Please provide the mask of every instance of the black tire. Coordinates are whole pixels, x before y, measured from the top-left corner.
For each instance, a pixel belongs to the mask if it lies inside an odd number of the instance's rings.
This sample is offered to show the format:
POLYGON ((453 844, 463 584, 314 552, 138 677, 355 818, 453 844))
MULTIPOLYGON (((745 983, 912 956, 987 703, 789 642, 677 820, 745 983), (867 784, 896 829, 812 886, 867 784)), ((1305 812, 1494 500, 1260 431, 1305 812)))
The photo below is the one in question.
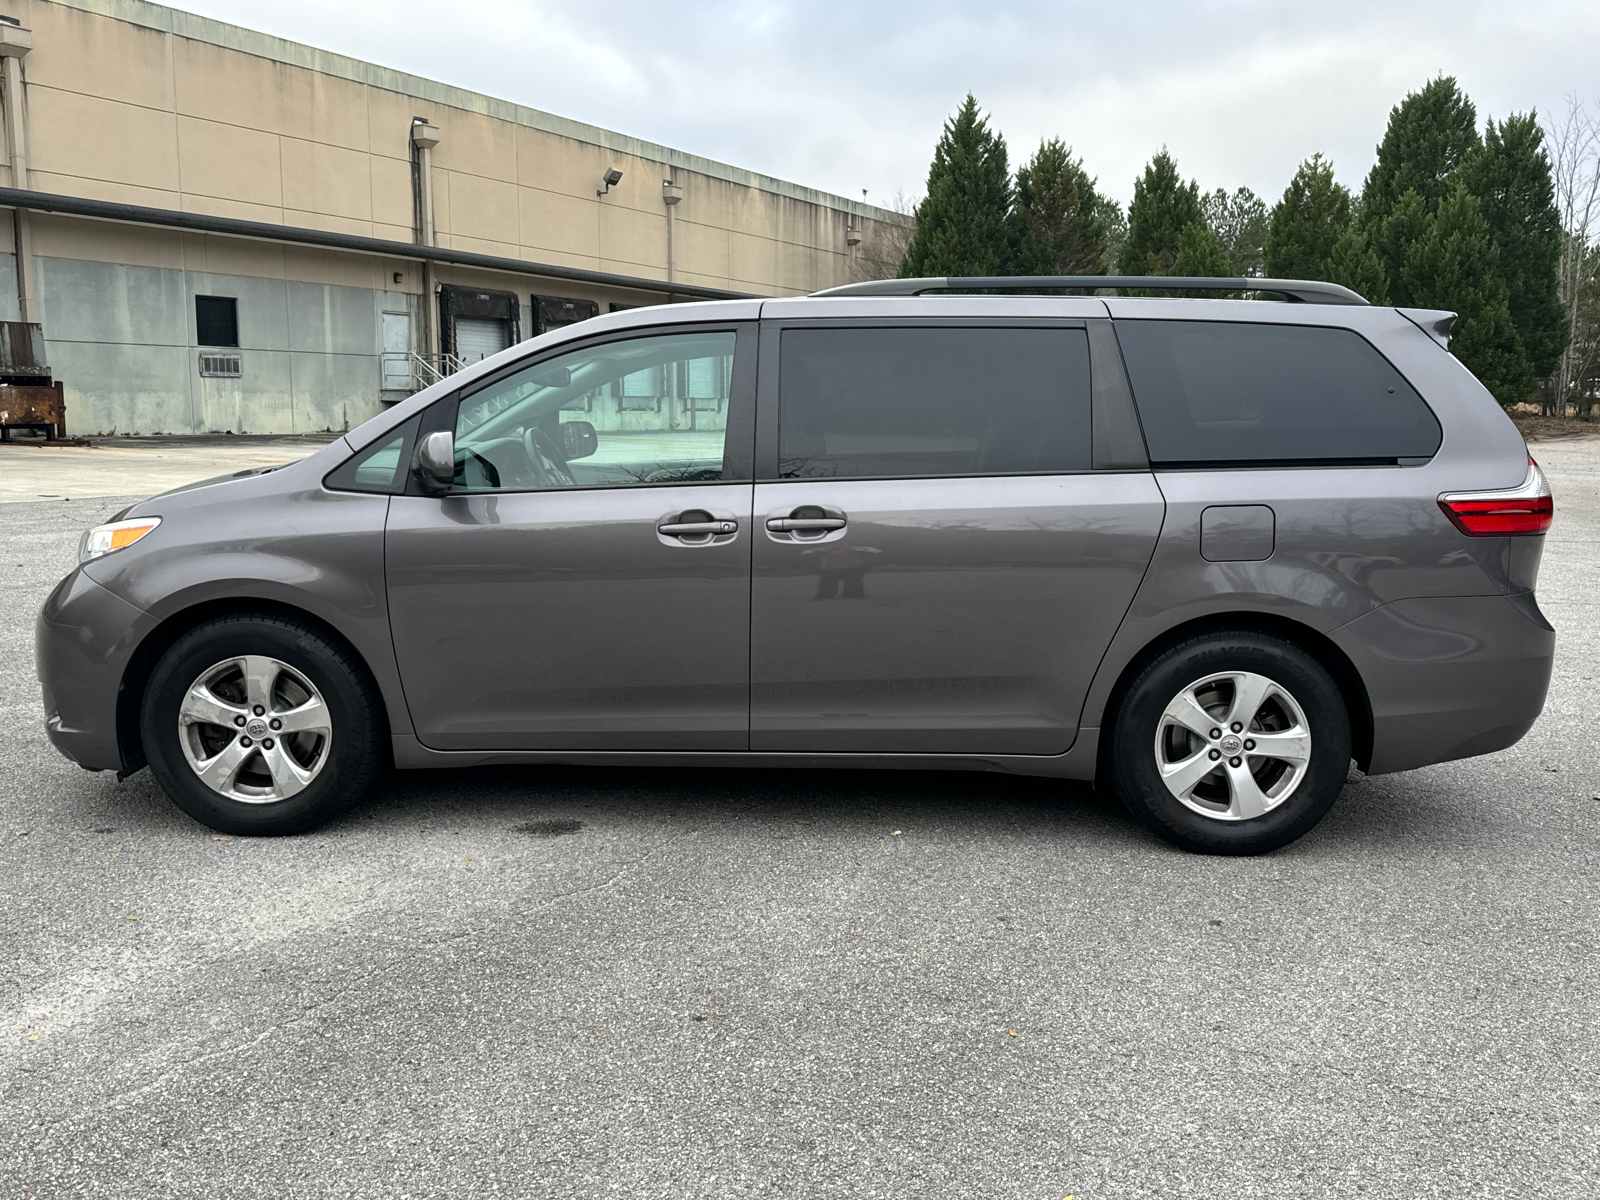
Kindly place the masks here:
POLYGON ((383 762, 385 723, 381 702, 367 671, 352 652, 311 622, 269 613, 246 613, 209 620, 182 635, 160 659, 146 689, 141 710, 141 731, 146 758, 159 784, 183 811, 211 829, 238 835, 267 836, 303 833, 334 818, 367 790, 383 762), (200 780, 180 741, 179 713, 192 684, 217 663, 247 654, 276 659, 316 687, 331 719, 331 731, 310 782, 288 798, 255 803, 225 796, 200 780))
MULTIPOLYGON (((1350 719, 1345 699, 1331 676, 1313 656, 1289 641, 1258 631, 1236 630, 1197 635, 1165 650, 1137 672, 1122 696, 1113 718, 1109 748, 1112 786, 1130 813, 1157 835, 1190 852, 1227 855, 1258 855, 1288 844, 1312 829, 1332 807, 1346 781, 1351 754, 1350 719), (1170 790, 1160 774, 1158 736, 1172 721, 1163 717, 1168 705, 1193 685, 1230 671, 1261 675, 1288 693, 1291 703, 1298 706, 1310 735, 1310 751, 1298 783, 1287 787, 1295 768, 1242 755, 1248 772, 1252 763, 1269 778, 1275 769, 1286 784, 1270 809, 1247 819, 1223 819, 1231 801, 1218 798, 1212 816, 1196 811, 1170 790)), ((1225 761, 1202 786, 1231 797, 1225 761)), ((1210 733, 1194 736, 1196 763, 1210 733)), ((1206 808, 1205 798, 1192 798, 1191 802, 1206 808)), ((1187 736, 1182 728, 1171 729, 1179 738, 1187 736)), ((1180 750, 1171 756, 1175 761, 1189 750, 1180 750)), ((1219 684, 1225 697, 1230 683, 1219 684)))

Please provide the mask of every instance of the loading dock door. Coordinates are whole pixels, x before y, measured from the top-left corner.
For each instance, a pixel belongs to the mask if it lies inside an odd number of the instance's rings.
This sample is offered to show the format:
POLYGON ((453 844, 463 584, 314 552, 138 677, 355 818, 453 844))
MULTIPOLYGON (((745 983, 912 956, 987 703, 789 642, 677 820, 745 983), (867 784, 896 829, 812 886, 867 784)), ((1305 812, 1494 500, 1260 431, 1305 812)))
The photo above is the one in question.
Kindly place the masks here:
POLYGON ((491 319, 458 317, 455 322, 456 353, 463 366, 470 365, 506 348, 511 344, 509 322, 502 319, 491 319))

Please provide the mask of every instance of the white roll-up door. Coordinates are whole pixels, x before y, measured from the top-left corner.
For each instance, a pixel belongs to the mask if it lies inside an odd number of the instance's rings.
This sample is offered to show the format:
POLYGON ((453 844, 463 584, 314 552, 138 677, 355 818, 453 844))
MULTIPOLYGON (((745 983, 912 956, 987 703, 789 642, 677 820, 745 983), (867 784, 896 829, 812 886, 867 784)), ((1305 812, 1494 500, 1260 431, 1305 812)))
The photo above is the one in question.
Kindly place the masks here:
POLYGON ((455 320, 455 332, 456 354, 463 365, 475 363, 510 346, 509 322, 501 319, 463 318, 455 320))

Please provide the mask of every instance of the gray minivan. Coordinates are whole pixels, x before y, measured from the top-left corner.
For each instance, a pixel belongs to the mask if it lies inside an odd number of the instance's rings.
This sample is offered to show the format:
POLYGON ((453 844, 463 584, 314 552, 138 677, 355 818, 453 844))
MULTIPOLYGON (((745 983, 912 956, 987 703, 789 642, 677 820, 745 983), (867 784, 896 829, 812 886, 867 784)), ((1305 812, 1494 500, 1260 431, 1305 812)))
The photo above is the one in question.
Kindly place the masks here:
POLYGON ((140 502, 84 536, 79 565, 51 594, 37 622, 37 657, 51 741, 86 769, 131 772, 146 764, 183 811, 219 831, 270 835, 310 829, 362 795, 386 759, 398 768, 542 763, 964 768, 1102 781, 1157 834, 1193 851, 1255 854, 1299 838, 1331 808, 1354 762, 1374 775, 1495 751, 1517 742, 1542 711, 1555 638, 1533 595, 1552 496, 1515 426, 1447 346, 1452 314, 1371 306, 1339 286, 1287 280, 881 280, 799 298, 685 304, 617 312, 519 344, 407 399, 302 462, 193 485, 140 502), (1214 299, 1116 295, 1117 286, 1251 293, 1214 299))

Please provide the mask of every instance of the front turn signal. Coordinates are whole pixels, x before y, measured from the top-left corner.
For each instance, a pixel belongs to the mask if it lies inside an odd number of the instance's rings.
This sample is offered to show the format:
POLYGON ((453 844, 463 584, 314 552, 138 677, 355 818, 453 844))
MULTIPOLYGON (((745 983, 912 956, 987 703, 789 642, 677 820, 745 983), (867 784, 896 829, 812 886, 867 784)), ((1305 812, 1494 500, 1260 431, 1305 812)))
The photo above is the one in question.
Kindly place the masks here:
POLYGON ((79 548, 79 564, 134 544, 156 528, 162 522, 160 517, 145 517, 114 522, 91 528, 82 535, 79 548))

